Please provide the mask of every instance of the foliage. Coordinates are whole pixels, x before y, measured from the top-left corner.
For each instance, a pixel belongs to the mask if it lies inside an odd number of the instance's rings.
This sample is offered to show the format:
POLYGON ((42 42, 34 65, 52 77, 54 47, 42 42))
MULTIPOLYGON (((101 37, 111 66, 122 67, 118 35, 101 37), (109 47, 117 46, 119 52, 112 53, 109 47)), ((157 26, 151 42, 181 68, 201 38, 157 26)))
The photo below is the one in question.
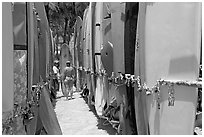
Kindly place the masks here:
POLYGON ((83 13, 89 3, 87 2, 46 2, 44 3, 46 12, 51 29, 54 33, 53 36, 57 35, 58 36, 62 35, 64 39, 64 43, 68 43, 70 39, 71 34, 74 32, 73 26, 74 26, 76 19, 77 16, 83 17, 83 13))

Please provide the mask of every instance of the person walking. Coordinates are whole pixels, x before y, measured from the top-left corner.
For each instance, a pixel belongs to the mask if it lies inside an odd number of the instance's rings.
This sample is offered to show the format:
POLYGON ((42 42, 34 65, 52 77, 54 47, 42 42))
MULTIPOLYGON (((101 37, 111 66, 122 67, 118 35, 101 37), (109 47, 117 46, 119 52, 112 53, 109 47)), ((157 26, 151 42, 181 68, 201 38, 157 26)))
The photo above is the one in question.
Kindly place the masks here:
POLYGON ((71 100, 72 99, 73 93, 73 86, 75 78, 75 75, 73 67, 71 67, 71 65, 70 61, 67 61, 66 63, 66 67, 64 69, 63 73, 63 77, 62 79, 64 83, 65 89, 65 94, 67 101, 70 93, 71 100))
POLYGON ((58 90, 59 90, 59 84, 58 80, 60 76, 58 66, 59 68, 59 61, 57 60, 54 61, 53 72, 54 72, 53 79, 53 86, 54 88, 53 93, 51 93, 54 99, 56 99, 56 95, 58 90))

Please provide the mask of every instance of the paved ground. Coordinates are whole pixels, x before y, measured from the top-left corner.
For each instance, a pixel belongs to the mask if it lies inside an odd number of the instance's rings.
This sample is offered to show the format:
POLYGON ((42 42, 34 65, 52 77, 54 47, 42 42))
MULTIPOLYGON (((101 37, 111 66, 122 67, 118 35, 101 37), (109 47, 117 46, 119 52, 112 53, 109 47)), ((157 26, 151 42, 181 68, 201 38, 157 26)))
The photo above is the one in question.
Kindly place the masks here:
POLYGON ((63 97, 62 92, 58 92, 57 96, 58 98, 56 103, 55 110, 63 135, 114 135, 116 134, 116 130, 111 127, 113 126, 109 125, 104 126, 103 124, 105 121, 104 119, 100 119, 96 114, 95 110, 93 106, 88 106, 86 102, 87 102, 86 99, 81 98, 81 96, 78 92, 74 93, 74 99, 70 100, 66 100, 64 96, 63 97))

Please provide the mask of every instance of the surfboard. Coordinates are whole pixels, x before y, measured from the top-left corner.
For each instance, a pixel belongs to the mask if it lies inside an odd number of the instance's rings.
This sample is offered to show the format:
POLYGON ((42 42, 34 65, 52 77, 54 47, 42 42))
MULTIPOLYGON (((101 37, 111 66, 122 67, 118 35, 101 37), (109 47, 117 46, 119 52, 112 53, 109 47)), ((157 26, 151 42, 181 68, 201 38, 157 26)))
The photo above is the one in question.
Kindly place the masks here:
MULTIPOLYGON (((124 53, 125 73, 127 74, 134 75, 134 71, 135 53, 135 49, 136 35, 136 31, 137 23, 136 25, 137 20, 139 4, 135 2, 127 2, 125 6, 125 13, 124 36, 124 53)), ((136 127, 135 111, 134 98, 134 87, 130 86, 132 85, 130 83, 128 87, 128 85, 126 86, 127 102, 127 107, 129 112, 126 116, 127 120, 127 134, 137 134, 136 127)))
MULTIPOLYGON (((125 64, 124 45, 124 35, 125 11, 125 3, 124 3, 115 2, 111 3, 111 31, 112 35, 113 51, 113 70, 115 74, 115 76, 119 76, 119 73, 125 74, 125 64)), ((127 124, 128 124, 126 118, 125 118, 127 111, 127 102, 126 85, 119 85, 121 86, 116 86, 115 90, 115 94, 117 99, 117 104, 120 105, 120 112, 119 116, 120 126, 122 129, 121 135, 122 134, 126 134, 128 133, 127 124)))
POLYGON ((91 5, 92 5, 90 2, 88 9, 86 18, 85 27, 85 36, 86 34, 85 41, 85 59, 86 57, 85 62, 85 68, 86 72, 89 72, 87 73, 86 74, 86 79, 87 87, 89 90, 88 103, 90 106, 91 102, 92 90, 91 80, 90 69, 91 71, 90 66, 90 53, 91 55, 90 46, 91 48, 90 41, 91 40, 90 37, 91 25, 91 5))
POLYGON ((86 62, 86 47, 85 43, 86 37, 86 21, 88 9, 87 7, 84 12, 83 19, 82 27, 82 31, 81 34, 82 32, 81 36, 82 35, 81 39, 81 43, 82 47, 81 46, 82 50, 82 80, 83 86, 86 82, 86 74, 85 70, 86 62))
MULTIPOLYGON (((196 81, 199 75, 199 64, 201 40, 201 3, 140 3, 139 18, 139 29, 138 33, 139 43, 139 70, 135 70, 136 74, 140 74, 142 83, 146 83, 147 87, 153 87, 160 78, 168 81, 196 81)), ((197 88, 193 87, 173 84, 175 86, 166 85, 160 86, 160 92, 150 94, 145 97, 143 95, 140 99, 146 99, 146 105, 143 101, 144 116, 143 121, 146 124, 146 118, 148 121, 149 129, 149 133, 162 135, 167 134, 192 135, 194 130, 194 125, 197 102, 197 88)), ((147 125, 143 126, 148 129, 147 125)))
POLYGON ((87 85, 87 87, 89 90, 88 103, 90 106, 91 102, 91 98, 93 94, 91 78, 90 72, 91 70, 90 66, 91 61, 91 57, 89 56, 92 56, 92 46, 91 44, 92 40, 90 36, 91 34, 91 29, 92 31, 91 26, 92 28, 91 23, 92 25, 91 20, 92 22, 91 17, 92 5, 90 2, 88 9, 87 7, 87 11, 85 11, 84 16, 84 26, 83 33, 84 31, 83 41, 84 39, 83 50, 84 57, 83 60, 84 64, 85 78, 85 82, 87 85))
MULTIPOLYGON (((146 94, 143 92, 138 92, 138 88, 136 85, 134 89, 135 90, 134 94, 135 104, 135 116, 136 120, 137 130, 138 135, 145 135, 149 134, 149 128, 147 116, 146 101, 146 94)), ((135 78, 139 77, 138 76, 142 77, 142 76, 141 72, 143 68, 141 67, 144 62, 145 61, 141 61, 141 57, 140 56, 142 55, 141 48, 137 48, 142 44, 143 40, 144 39, 139 39, 145 36, 143 36, 144 28, 142 25, 143 25, 145 18, 143 17, 145 13, 145 8, 142 8, 141 4, 139 4, 139 9, 137 25, 136 35, 135 52, 135 78)))
MULTIPOLYGON (((93 44, 94 48, 95 66, 95 72, 98 74, 100 74, 103 68, 103 66, 101 60, 101 48, 103 43, 102 43, 103 41, 102 36, 103 38, 102 31, 102 17, 103 3, 101 2, 96 2, 94 7, 93 22, 93 44)), ((97 75, 96 77, 96 81, 95 98, 95 108, 98 116, 101 117, 103 113, 103 109, 105 105, 106 101, 106 96, 104 89, 103 76, 101 75, 97 75)))
POLYGON ((90 20, 89 24, 90 26, 89 30, 90 32, 89 39, 89 43, 91 43, 87 46, 89 46, 89 66, 91 73, 89 74, 90 76, 90 88, 89 101, 89 105, 92 102, 94 102, 93 97, 94 99, 95 93, 95 86, 96 88, 95 83, 96 85, 95 78, 95 74, 94 76, 95 70, 95 64, 94 51, 95 47, 93 43, 94 39, 93 36, 94 38, 93 32, 95 25, 94 27, 93 20, 93 15, 95 11, 94 8, 96 3, 95 2, 91 2, 90 5, 90 15, 89 22, 90 20))
POLYGON ((114 91, 114 86, 108 82, 107 77, 111 77, 113 70, 113 47, 111 35, 111 17, 110 4, 109 2, 105 2, 103 3, 102 20, 102 29, 103 43, 103 47, 101 47, 101 61, 103 65, 104 69, 107 74, 108 75, 104 77, 106 78, 104 82, 105 87, 104 88, 106 89, 104 89, 107 93, 106 98, 107 106, 111 104, 110 103, 111 99, 115 96, 114 91))
POLYGON ((36 2, 35 5, 37 11, 40 19, 39 23, 40 31, 41 35, 39 35, 39 54, 40 62, 39 60, 40 66, 39 64, 40 69, 39 70, 40 76, 45 82, 46 80, 47 69, 48 61, 49 57, 47 56, 49 55, 48 52, 49 51, 48 48, 48 43, 49 45, 47 37, 48 36, 47 33, 49 31, 49 27, 45 11, 44 6, 42 3, 36 2))
POLYGON ((13 34, 13 30, 12 7, 12 3, 11 3, 6 2, 2 3, 2 33, 3 31, 4 35, 2 35, 2 64, 5 64, 3 65, 2 66, 2 78, 4 79, 2 82, 2 123, 4 122, 11 113, 13 109, 14 99, 14 90, 12 85, 14 84, 14 77, 13 73, 14 69, 13 48, 14 41, 13 34))
POLYGON ((80 41, 81 33, 82 21, 81 17, 78 16, 76 19, 75 27, 75 31, 76 35, 75 33, 76 41, 74 47, 75 53, 74 51, 75 55, 74 54, 75 58, 76 62, 75 60, 76 70, 76 85, 77 91, 79 91, 81 86, 81 71, 79 71, 79 66, 81 66, 81 60, 80 56, 81 58, 80 54, 81 56, 80 50, 81 52, 80 47, 80 41))

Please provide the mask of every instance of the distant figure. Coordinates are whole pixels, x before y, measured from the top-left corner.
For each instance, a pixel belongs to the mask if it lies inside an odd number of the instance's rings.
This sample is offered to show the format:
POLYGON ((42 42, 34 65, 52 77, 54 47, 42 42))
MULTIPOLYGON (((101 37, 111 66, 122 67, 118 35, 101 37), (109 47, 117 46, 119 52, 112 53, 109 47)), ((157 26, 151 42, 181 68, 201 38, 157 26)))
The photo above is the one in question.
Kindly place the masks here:
POLYGON ((67 61, 66 63, 66 67, 65 67, 63 72, 63 76, 62 80, 64 81, 65 89, 65 94, 67 101, 68 99, 69 93, 72 100, 73 90, 73 86, 75 78, 75 75, 73 67, 71 67, 70 62, 71 61, 67 61))
POLYGON ((85 85, 83 86, 81 95, 83 98, 88 96, 89 95, 89 91, 87 87, 87 84, 83 84, 85 85))
POLYGON ((58 90, 59 90, 59 84, 58 80, 60 76, 58 66, 59 68, 59 61, 57 60, 54 61, 53 72, 54 72, 53 79, 53 83, 54 89, 53 93, 51 93, 54 99, 56 99, 56 95, 58 90))

